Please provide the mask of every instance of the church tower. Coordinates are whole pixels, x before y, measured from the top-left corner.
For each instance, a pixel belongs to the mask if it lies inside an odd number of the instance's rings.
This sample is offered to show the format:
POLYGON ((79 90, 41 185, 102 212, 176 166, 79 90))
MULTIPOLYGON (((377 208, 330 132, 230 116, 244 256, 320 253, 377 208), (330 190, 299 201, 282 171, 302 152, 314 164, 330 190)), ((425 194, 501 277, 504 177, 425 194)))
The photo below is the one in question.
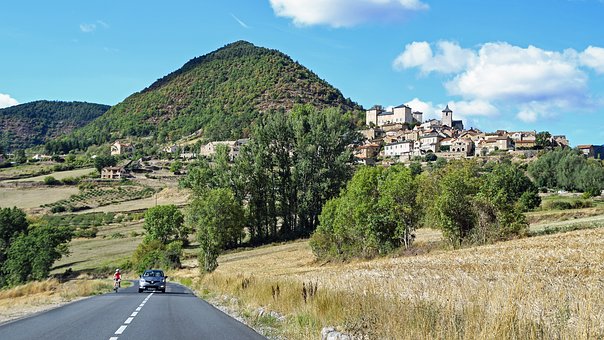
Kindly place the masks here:
POLYGON ((442 111, 442 115, 441 124, 449 127, 453 127, 453 122, 452 111, 447 105, 445 109, 443 110, 442 111))

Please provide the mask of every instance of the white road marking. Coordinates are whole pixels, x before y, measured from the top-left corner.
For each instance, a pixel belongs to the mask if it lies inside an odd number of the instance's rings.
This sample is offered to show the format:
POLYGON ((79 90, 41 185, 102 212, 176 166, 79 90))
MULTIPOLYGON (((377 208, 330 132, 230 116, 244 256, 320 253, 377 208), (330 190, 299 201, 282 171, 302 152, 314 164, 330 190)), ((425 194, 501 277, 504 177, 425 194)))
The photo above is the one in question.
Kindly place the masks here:
POLYGON ((128 326, 123 325, 122 326, 121 325, 119 329, 118 327, 118 330, 113 334, 118 334, 116 335, 122 334, 127 327, 128 326))
MULTIPOLYGON (((113 334, 119 335, 123 333, 127 327, 128 323, 129 325, 137 315, 141 309, 153 294, 154 293, 150 293, 141 304, 137 307, 135 312, 134 312, 124 321, 124 325, 120 326, 116 332, 113 334)), ((109 340, 118 340, 118 337, 110 337, 109 340)))

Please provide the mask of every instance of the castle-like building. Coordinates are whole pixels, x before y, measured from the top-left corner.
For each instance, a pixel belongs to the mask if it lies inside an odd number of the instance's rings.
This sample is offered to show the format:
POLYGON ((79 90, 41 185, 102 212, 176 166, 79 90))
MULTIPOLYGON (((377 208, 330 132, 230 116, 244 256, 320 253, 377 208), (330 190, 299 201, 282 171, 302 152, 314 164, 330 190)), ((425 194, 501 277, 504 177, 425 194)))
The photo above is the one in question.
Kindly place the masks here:
MULTIPOLYGON (((409 106, 403 104, 392 108, 389 110, 384 110, 381 105, 376 105, 366 111, 366 125, 369 126, 379 127, 391 124, 419 124, 423 123, 423 113, 418 111, 413 112, 409 106)), ((460 130, 464 129, 462 120, 453 120, 453 111, 447 106, 442 112, 441 120, 435 122, 435 125, 441 125, 460 130)))
POLYGON ((376 105, 366 111, 366 126, 381 126, 391 124, 401 124, 405 123, 410 124, 422 122, 422 112, 412 112, 412 109, 408 106, 403 104, 395 107, 389 110, 384 110, 381 105, 376 105))

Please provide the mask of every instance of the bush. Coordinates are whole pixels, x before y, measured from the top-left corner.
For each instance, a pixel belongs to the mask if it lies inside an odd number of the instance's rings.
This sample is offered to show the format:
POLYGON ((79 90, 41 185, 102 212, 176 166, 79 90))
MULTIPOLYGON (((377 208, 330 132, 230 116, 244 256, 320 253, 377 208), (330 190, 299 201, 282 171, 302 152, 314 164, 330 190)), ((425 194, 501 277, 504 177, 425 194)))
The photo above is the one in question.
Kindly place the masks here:
POLYGON ((47 185, 54 186, 52 185, 57 185, 61 184, 61 182, 52 176, 46 176, 44 179, 44 184, 47 185))
POLYGON ((78 185, 81 179, 72 177, 67 177, 63 179, 62 178, 61 182, 66 185, 78 185))
POLYGON ((589 200, 577 199, 571 200, 552 200, 544 201, 542 205, 542 210, 565 210, 574 209, 589 208, 594 206, 593 201, 589 200))
POLYGON ((62 205, 52 206, 51 211, 53 213, 57 213, 64 212, 66 211, 66 207, 62 205))
POLYGON ((74 237, 79 238, 94 238, 96 237, 99 230, 95 227, 91 227, 93 228, 83 228, 79 229, 74 232, 74 237))

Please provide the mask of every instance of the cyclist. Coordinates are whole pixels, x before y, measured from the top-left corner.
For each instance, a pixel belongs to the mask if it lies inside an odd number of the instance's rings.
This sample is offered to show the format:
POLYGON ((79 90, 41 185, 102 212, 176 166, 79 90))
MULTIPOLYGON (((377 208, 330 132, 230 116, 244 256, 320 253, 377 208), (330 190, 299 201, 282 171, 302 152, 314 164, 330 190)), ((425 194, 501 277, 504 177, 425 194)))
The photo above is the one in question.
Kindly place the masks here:
POLYGON ((118 290, 116 289, 121 287, 121 276, 120 269, 116 269, 115 273, 113 278, 114 278, 114 288, 116 291, 118 290))

